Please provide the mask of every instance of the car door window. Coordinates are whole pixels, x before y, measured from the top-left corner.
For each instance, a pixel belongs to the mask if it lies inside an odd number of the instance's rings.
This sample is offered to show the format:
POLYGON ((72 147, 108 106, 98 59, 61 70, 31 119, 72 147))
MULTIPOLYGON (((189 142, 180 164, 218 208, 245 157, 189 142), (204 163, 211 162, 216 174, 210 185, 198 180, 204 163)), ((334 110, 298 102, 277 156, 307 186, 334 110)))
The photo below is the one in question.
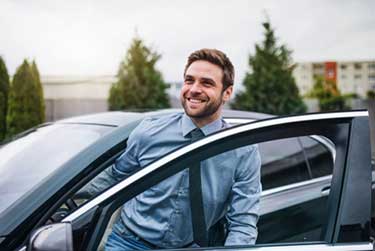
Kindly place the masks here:
MULTIPOLYGON (((331 183, 331 176, 334 162, 332 152, 321 143, 309 136, 303 137, 296 137, 267 141, 259 143, 258 146, 261 157, 261 181, 263 188, 260 205, 260 218, 258 224, 258 234, 257 243, 303 242, 312 241, 323 241, 325 227, 328 214, 328 196, 331 183)), ((330 143, 332 148, 334 149, 333 143, 330 143)))
POLYGON ((258 224, 259 232, 257 243, 293 242, 310 241, 317 241, 322 240, 325 221, 327 219, 328 205, 328 195, 330 190, 331 176, 333 170, 335 150, 333 143, 327 139, 316 135, 275 140, 260 143, 259 146, 262 158, 262 181, 263 191, 261 212, 261 216, 258 224))
POLYGON ((276 140, 269 142, 263 142, 259 144, 259 148, 262 160, 262 180, 263 190, 274 188, 308 180, 332 174, 334 161, 334 148, 333 143, 322 137, 316 136, 310 137, 304 136, 306 137, 299 137, 276 140))
POLYGON ((311 137, 299 137, 302 146, 306 156, 306 158, 311 169, 311 178, 317 178, 329 175, 331 175, 333 171, 334 160, 336 152, 334 145, 330 140, 324 137, 320 136, 313 136, 311 137))
MULTIPOLYGON (((313 147, 324 147, 319 154, 309 155, 310 160, 322 153, 330 155, 332 153, 318 142, 308 137, 304 138, 306 144, 300 144, 297 137, 263 142, 256 145, 261 153, 261 179, 263 187, 265 181, 272 179, 281 179, 280 185, 269 189, 264 189, 260 199, 258 230, 258 244, 267 243, 323 241, 323 235, 328 213, 328 193, 323 192, 330 187, 331 177, 311 181, 311 170, 309 175, 307 164, 303 147, 310 151, 313 147), (271 178, 263 173, 271 174, 271 178)), ((225 186, 226 180, 231 179, 232 171, 251 170, 242 165, 247 161, 232 159, 241 157, 236 151, 254 147, 254 145, 247 145, 213 156, 201 162, 201 169, 213 168, 220 169, 220 185, 206 184, 211 181, 203 178, 202 182, 207 182, 201 186, 211 186, 211 196, 216 198, 206 198, 206 211, 211 213, 206 217, 211 225, 220 222, 218 231, 223 231, 224 236, 218 237, 223 239, 217 239, 215 243, 223 245, 230 229, 230 223, 225 215, 225 207, 231 208, 230 202, 231 186, 225 186), (221 194, 228 194, 226 201, 221 194), (235 167, 234 163, 240 165, 235 167), (206 164, 211 162, 211 166, 206 164)), ((138 201, 143 195, 158 194, 165 194, 170 187, 168 184, 173 176, 146 190, 143 194, 138 195, 138 201)), ((118 208, 107 225, 98 250, 102 250, 114 223, 119 216, 122 209, 118 208)), ((332 156, 322 159, 330 163, 323 163, 315 162, 312 168, 316 168, 320 165, 328 166, 332 169, 333 163, 332 156)), ((190 222, 186 221, 184 226, 191 226, 190 222)), ((208 177, 216 175, 214 170, 208 177)), ((242 207, 235 210, 242 210, 242 207)), ((250 217, 245 220, 250 221, 250 217)), ((249 204, 254 202, 248 201, 249 204)))

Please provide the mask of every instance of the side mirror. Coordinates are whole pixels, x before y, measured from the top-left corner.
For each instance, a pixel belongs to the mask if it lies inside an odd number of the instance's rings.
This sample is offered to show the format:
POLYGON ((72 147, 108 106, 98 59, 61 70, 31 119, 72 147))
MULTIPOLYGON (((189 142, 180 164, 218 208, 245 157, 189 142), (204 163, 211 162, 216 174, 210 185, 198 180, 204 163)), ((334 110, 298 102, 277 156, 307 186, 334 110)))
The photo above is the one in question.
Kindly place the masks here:
POLYGON ((55 224, 47 225, 39 228, 32 233, 27 246, 27 251, 73 251, 73 247, 72 228, 70 223, 57 223, 55 224))

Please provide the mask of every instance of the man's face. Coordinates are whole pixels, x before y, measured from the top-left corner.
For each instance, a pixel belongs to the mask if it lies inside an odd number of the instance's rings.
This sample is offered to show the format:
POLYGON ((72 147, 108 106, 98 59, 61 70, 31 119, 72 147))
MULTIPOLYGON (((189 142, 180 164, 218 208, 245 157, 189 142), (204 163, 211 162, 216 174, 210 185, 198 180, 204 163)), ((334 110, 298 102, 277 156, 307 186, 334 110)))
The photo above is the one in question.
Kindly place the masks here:
POLYGON ((182 105, 187 115, 194 119, 202 119, 208 122, 215 120, 221 115, 221 109, 224 102, 228 101, 232 92, 232 85, 223 91, 223 70, 218 66, 207 61, 200 60, 192 63, 186 71, 184 78, 184 84, 182 88, 180 97, 182 105))

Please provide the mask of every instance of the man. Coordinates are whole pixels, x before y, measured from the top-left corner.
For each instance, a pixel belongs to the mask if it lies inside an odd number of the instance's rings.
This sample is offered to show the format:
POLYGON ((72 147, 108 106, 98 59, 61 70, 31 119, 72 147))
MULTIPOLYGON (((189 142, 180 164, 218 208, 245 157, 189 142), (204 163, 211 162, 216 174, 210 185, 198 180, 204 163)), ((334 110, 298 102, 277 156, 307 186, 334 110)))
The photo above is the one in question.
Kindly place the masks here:
MULTIPOLYGON (((234 73, 233 65, 223 52, 213 49, 204 49, 193 52, 189 57, 184 73, 184 84, 181 91, 180 99, 185 112, 168 115, 155 119, 146 119, 133 131, 128 140, 128 144, 125 152, 108 171, 109 175, 115 180, 122 180, 162 156, 182 146, 192 142, 192 132, 200 128, 199 132, 207 135, 227 127, 221 116, 224 103, 228 101, 233 91, 234 73)), ((178 248, 188 246, 198 246, 194 241, 193 232, 191 206, 189 198, 189 169, 187 168, 145 191, 126 203, 121 210, 121 214, 114 226, 112 232, 109 236, 105 247, 107 251, 124 250, 137 250, 168 248, 178 248)), ((204 210, 205 221, 207 228, 212 226, 225 215, 228 223, 228 236, 224 245, 242 245, 255 243, 257 235, 256 225, 258 218, 259 199, 261 190, 260 179, 260 158, 256 146, 247 146, 218 155, 201 162, 201 188, 204 210)))

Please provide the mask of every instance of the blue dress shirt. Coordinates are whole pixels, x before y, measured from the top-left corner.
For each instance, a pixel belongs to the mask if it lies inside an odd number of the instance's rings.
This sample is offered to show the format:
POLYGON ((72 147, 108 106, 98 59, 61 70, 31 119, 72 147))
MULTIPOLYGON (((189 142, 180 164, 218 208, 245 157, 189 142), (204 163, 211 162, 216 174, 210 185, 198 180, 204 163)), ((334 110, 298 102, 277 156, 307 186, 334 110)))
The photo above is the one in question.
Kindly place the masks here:
MULTIPOLYGON (((227 216, 229 233, 224 245, 241 245, 254 244, 257 236, 257 224, 259 212, 259 201, 261 192, 260 173, 261 162, 258 149, 254 144, 225 152, 201 162, 202 192, 205 216, 207 227, 211 226, 224 216, 227 216)), ((193 241, 193 237, 189 196, 189 174, 187 168, 143 192, 125 204, 121 211, 121 219, 129 229, 143 239, 159 247, 166 248, 173 248, 185 246, 193 241)), ((162 156, 192 142, 189 133, 197 127, 185 113, 177 113, 159 118, 147 118, 133 131, 129 137, 126 150, 116 161, 109 171, 113 180, 122 180, 162 156)), ((219 119, 201 128, 202 132, 207 135, 228 127, 224 120, 219 119)))

